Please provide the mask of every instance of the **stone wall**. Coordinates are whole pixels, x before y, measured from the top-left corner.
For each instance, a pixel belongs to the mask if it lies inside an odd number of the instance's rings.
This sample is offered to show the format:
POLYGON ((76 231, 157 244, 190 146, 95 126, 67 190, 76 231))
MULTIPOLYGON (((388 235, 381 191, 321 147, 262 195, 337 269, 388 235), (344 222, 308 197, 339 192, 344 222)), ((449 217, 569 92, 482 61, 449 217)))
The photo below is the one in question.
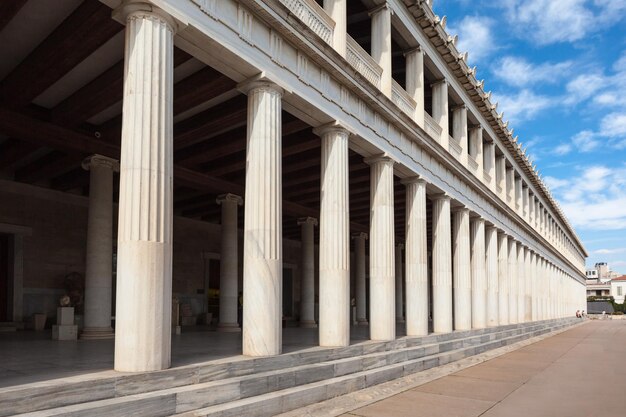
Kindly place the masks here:
MULTIPOLYGON (((25 226, 32 229, 32 235, 24 237, 24 291, 23 316, 25 321, 29 321, 34 313, 47 313, 49 326, 53 322, 59 297, 66 293, 65 277, 74 271, 80 275, 81 285, 84 285, 88 198, 8 181, 0 180, 0 224, 25 226)), ((205 287, 205 261, 207 257, 219 258, 220 246, 220 225, 179 217, 174 217, 173 275, 173 293, 186 303, 191 305, 194 314, 200 315, 203 311, 206 295, 197 293, 205 287)), ((300 243, 295 241, 284 241, 284 262, 294 267, 294 280, 299 280, 300 243)), ((299 304, 299 283, 294 281, 294 309, 299 304)), ((239 260, 242 266, 243 240, 240 234, 239 260)), ((239 273, 241 289, 242 267, 239 273)))

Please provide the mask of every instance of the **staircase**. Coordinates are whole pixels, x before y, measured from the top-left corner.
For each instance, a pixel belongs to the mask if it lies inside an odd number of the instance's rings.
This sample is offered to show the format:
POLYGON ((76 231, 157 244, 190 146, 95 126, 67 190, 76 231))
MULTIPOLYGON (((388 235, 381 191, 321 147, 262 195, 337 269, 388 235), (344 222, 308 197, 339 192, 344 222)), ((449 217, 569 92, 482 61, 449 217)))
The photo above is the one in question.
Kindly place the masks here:
POLYGON ((419 337, 403 337, 391 342, 368 341, 342 348, 317 348, 265 358, 233 358, 142 374, 121 374, 114 376, 95 378, 77 377, 18 386, 0 390, 0 416, 28 413, 33 416, 170 416, 271 416, 418 372, 573 325, 580 320, 568 318, 419 337))

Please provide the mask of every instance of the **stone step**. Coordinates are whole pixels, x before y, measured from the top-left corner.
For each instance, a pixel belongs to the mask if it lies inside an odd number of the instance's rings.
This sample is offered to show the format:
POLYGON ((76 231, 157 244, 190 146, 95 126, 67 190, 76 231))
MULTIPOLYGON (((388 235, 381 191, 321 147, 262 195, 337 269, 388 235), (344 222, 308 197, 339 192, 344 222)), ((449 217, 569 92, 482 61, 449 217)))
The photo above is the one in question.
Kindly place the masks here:
POLYGON ((200 409, 179 413, 176 417, 232 417, 244 415, 254 417, 272 416, 277 414, 284 413, 317 402, 323 401, 418 372, 459 360, 477 354, 500 347, 512 344, 525 339, 558 330, 571 324, 560 323, 556 325, 501 339, 484 343, 473 348, 461 348, 446 352, 357 372, 304 385, 289 388, 200 409))
POLYGON ((373 343, 363 349, 363 354, 351 357, 334 359, 326 355, 323 362, 301 365, 294 365, 254 373, 248 375, 158 390, 152 392, 107 399, 94 398, 95 401, 59 407, 53 404, 51 409, 34 414, 43 416, 66 415, 108 415, 127 414, 131 409, 133 415, 168 415, 250 397, 262 395, 270 392, 330 379, 350 374, 381 368, 397 363, 401 363, 461 348, 468 354, 472 348, 479 349, 482 344, 539 331, 548 331, 553 323, 539 322, 508 329, 504 327, 498 332, 487 332, 483 334, 474 334, 462 339, 454 339, 442 342, 384 350, 384 343, 373 343))
POLYGON ((348 358, 378 351, 394 350, 405 347, 452 341, 475 335, 487 335, 499 331, 520 329, 532 325, 539 325, 547 322, 535 322, 480 329, 453 332, 446 334, 435 334, 419 337, 403 337, 390 342, 364 341, 347 347, 337 348, 326 348, 316 347, 297 352, 289 353, 274 357, 256 358, 245 357, 241 355, 220 360, 201 363, 154 372, 134 374, 125 374, 108 371, 97 374, 84 375, 0 389, 0 416, 5 416, 20 412, 34 411, 97 400, 114 398, 235 377, 300 365, 318 363, 332 359, 348 358))

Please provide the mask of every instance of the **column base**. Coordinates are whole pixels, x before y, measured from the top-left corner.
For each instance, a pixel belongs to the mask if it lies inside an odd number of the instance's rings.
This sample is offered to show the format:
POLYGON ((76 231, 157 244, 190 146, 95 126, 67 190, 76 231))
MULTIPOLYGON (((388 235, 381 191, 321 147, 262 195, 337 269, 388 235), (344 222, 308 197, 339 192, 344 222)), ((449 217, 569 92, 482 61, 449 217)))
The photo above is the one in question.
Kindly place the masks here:
POLYGON ((115 335, 113 328, 109 327, 107 328, 84 328, 79 337, 82 340, 97 340, 110 339, 114 339, 115 335))
POLYGON ((241 328, 240 328, 238 323, 219 323, 216 330, 219 332, 241 332, 241 328))
POLYGON ((358 320, 357 318, 357 325, 360 326, 367 326, 369 325, 368 320, 363 318, 359 318, 358 320))
POLYGON ((299 323, 299 327, 304 328, 316 328, 318 327, 316 322, 313 320, 301 320, 299 323))

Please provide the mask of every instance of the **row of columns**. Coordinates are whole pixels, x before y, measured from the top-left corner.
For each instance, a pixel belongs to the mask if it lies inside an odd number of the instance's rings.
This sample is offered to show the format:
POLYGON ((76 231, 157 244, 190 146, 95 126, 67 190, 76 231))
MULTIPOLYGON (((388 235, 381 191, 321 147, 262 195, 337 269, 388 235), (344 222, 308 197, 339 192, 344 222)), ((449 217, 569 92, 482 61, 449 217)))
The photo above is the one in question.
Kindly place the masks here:
MULTIPOLYGON (((115 13, 126 17, 125 70, 118 233, 115 369, 121 371, 152 371, 170 366, 172 273, 173 169, 173 37, 177 24, 153 5, 132 2, 115 13)), ((246 188, 244 199, 230 194, 217 198, 222 207, 222 267, 219 329, 237 331, 237 209, 245 201, 243 232, 243 354, 253 356, 278 355, 282 348, 282 190, 281 139, 282 89, 267 79, 257 77, 238 86, 248 97, 246 188)), ((443 193, 429 196, 433 203, 432 261, 433 329, 440 334, 458 328, 481 327, 525 320, 527 278, 526 249, 485 223, 482 218, 470 218, 469 209, 454 210, 454 251, 453 248, 450 196, 443 193), (500 292, 500 281, 509 289, 508 314, 501 315, 503 296, 500 292)), ((428 277, 426 245, 426 182, 418 176, 402 180, 406 188, 406 242, 395 242, 394 217, 393 160, 383 154, 365 159, 371 167, 371 212, 369 236, 370 311, 369 316, 371 340, 395 340, 396 320, 404 317, 408 335, 427 335, 429 322, 428 277), (405 269, 401 268, 401 251, 395 244, 405 244, 405 269), (402 279, 407 293, 402 293, 402 279), (404 313, 402 299, 407 299, 404 313)), ((335 123, 314 129, 321 139, 320 269, 319 294, 320 301, 319 338, 320 346, 347 346, 349 342, 349 248, 348 131, 335 123)), ((118 167, 112 160, 90 159, 91 178, 86 287, 86 333, 110 333, 111 271, 105 268, 111 242, 112 172, 118 167)), ((313 219, 303 219, 302 319, 314 326, 313 219)), ((357 321, 366 324, 365 303, 365 234, 355 235, 356 267, 357 321)), ((556 311, 548 310, 561 290, 557 286, 548 298, 538 298, 538 318, 554 317, 556 311)))

